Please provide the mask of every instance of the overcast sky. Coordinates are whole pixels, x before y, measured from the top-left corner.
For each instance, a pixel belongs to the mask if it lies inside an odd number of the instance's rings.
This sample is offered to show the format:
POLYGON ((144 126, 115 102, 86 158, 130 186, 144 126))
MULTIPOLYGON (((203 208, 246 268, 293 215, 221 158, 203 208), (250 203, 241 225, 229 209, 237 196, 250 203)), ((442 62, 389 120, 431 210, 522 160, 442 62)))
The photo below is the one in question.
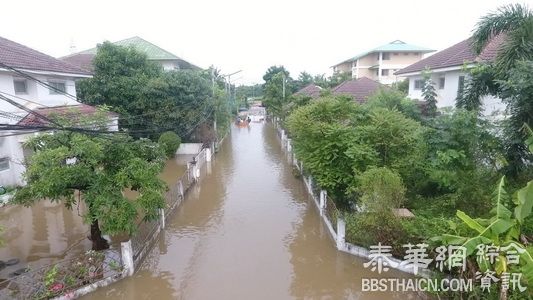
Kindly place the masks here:
MULTIPOLYGON (((313 74, 331 72, 330 66, 364 51, 397 39, 413 44, 438 50, 445 48, 468 37, 479 17, 503 4, 517 2, 504 0, 360 0, 342 1, 256 0, 120 1, 115 0, 67 1, 32 1, 19 0, 15 1, 3 1, 0 22, 0 35, 56 57, 69 54, 71 43, 80 51, 90 48, 105 40, 115 41, 137 35, 193 63, 205 68, 213 64, 226 73, 242 70, 240 74, 235 76, 237 84, 260 83, 265 70, 273 64, 284 64, 295 78, 303 69, 313 74)), ((531 8, 533 0, 525 0, 531 8)))

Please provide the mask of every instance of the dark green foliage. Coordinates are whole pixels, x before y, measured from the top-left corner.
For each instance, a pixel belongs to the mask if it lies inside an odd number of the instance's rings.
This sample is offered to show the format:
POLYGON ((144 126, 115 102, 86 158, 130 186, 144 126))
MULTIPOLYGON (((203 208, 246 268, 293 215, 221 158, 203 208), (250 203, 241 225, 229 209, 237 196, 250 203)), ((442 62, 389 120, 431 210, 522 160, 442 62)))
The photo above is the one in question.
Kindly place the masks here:
POLYGON ((434 83, 431 78, 431 73, 427 71, 423 73, 424 83, 422 89, 422 96, 425 102, 426 107, 425 111, 428 116, 433 117, 437 114, 437 94, 434 83))
POLYGON ((490 65, 482 66, 472 70, 472 77, 463 94, 458 97, 458 106, 470 109, 479 107, 482 96, 489 94, 500 97, 508 106, 509 117, 505 125, 505 131, 506 157, 509 164, 506 169, 506 174, 515 179, 519 177, 521 172, 531 164, 531 155, 525 152, 523 142, 520 138, 523 123, 531 125, 529 116, 533 115, 530 105, 525 104, 525 99, 531 99, 531 94, 527 87, 530 81, 525 79, 531 72, 531 61, 533 61, 533 13, 527 6, 519 4, 501 6, 497 11, 488 14, 479 21, 473 35, 472 44, 474 51, 479 54, 489 42, 502 33, 505 38, 494 61, 490 65), (526 84, 525 88, 519 88, 516 82, 526 84))
POLYGON ((432 196, 447 193, 455 193, 458 197, 451 197, 457 201, 453 204, 464 209, 470 209, 482 212, 488 208, 490 194, 484 187, 483 183, 488 184, 497 178, 493 177, 503 162, 501 142, 495 134, 496 128, 487 121, 477 118, 477 112, 470 112, 462 110, 458 110, 451 113, 446 112, 435 118, 429 125, 431 130, 426 131, 425 139, 428 146, 427 173, 429 179, 438 186, 429 189, 432 196))
POLYGON ((356 150, 352 150, 354 156, 348 155, 348 150, 352 145, 357 144, 355 133, 352 129, 353 124, 362 116, 362 110, 353 102, 347 99, 334 97, 316 100, 310 104, 297 109, 292 113, 287 122, 288 128, 294 143, 297 155, 303 162, 308 170, 315 178, 320 186, 334 194, 339 198, 343 198, 347 189, 354 180, 354 173, 353 166, 359 163, 364 164, 364 160, 375 160, 375 155, 371 149, 363 145, 356 150))
POLYGON ((168 132, 165 132, 159 137, 158 142, 168 158, 170 158, 174 156, 181 143, 181 140, 179 136, 175 133, 171 131, 166 131, 168 132))
POLYGON ((411 99, 407 98, 405 94, 395 89, 381 89, 375 93, 368 98, 365 105, 371 109, 378 108, 385 108, 391 110, 396 110, 402 113, 406 116, 412 119, 419 121, 421 120, 421 114, 420 107, 411 99))
POLYGON ((519 174, 527 169, 533 161, 533 155, 528 150, 524 142, 527 138, 528 134, 524 128, 524 124, 533 125, 533 61, 520 61, 514 69, 510 70, 507 79, 500 82, 501 90, 500 94, 507 106, 510 116, 505 122, 505 134, 506 138, 505 142, 508 164, 507 169, 507 173, 514 174, 519 174))
MULTIPOLYGON (((40 200, 62 201, 66 207, 71 208, 81 201, 85 202, 87 209, 84 218, 97 232, 91 231, 93 243, 101 241, 100 227, 105 234, 132 233, 137 229, 137 222, 141 216, 145 220, 151 220, 157 217, 160 209, 165 205, 163 194, 167 186, 158 177, 164 163, 164 155, 159 146, 145 139, 135 140, 123 134, 104 135, 87 135, 75 132, 59 131, 52 134, 39 135, 28 142, 27 146, 36 151, 31 157, 24 177, 27 184, 15 193, 14 203, 30 206, 40 200), (127 199, 123 193, 126 188, 139 191, 139 196, 134 200, 127 199)), ((98 245, 92 244, 99 250, 98 245)))
POLYGON ((94 61, 94 77, 77 82, 78 94, 85 103, 93 105, 105 104, 120 115, 119 122, 119 128, 129 130, 134 137, 144 137, 157 138, 161 132, 169 130, 178 132, 184 137, 188 137, 197 125, 212 120, 214 108, 211 97, 212 89, 208 78, 200 73, 191 70, 163 72, 160 66, 147 60, 145 55, 133 49, 114 45, 106 42, 98 46, 98 51, 94 61))
POLYGON ((395 172, 385 167, 379 168, 370 168, 358 177, 359 184, 357 188, 360 200, 359 202, 365 211, 383 214, 389 216, 393 209, 400 208, 405 199, 405 189, 401 177, 395 172))

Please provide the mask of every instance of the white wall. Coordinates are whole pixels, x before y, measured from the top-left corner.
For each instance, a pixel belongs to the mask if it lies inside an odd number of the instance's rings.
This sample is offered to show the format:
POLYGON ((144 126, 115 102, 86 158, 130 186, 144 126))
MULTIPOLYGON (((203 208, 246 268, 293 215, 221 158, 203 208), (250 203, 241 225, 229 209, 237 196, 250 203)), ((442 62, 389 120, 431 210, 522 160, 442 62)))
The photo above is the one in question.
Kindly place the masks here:
POLYGON ((177 61, 167 60, 160 60, 162 61, 157 61, 161 64, 163 68, 163 70, 168 71, 173 70, 177 70, 179 69, 179 65, 178 65, 177 61))
MULTIPOLYGON (((24 164, 24 155, 22 145, 25 140, 32 135, 20 135, 18 136, 12 136, 0 138, 0 157, 9 157, 10 159, 9 165, 10 165, 9 169, 0 171, 0 185, 9 186, 19 185, 23 185, 22 174, 25 170, 24 164)), ((2 132, 2 134, 9 134, 13 132, 2 132)))
MULTIPOLYGON (((431 74, 431 78, 435 84, 435 86, 437 93, 437 105, 439 108, 448 107, 455 107, 456 100, 459 86, 459 76, 465 76, 465 73, 460 70, 450 70, 452 71, 440 72, 435 71, 431 74), (445 84, 444 89, 439 89, 439 78, 445 77, 445 84)), ((488 116, 498 111, 502 112, 505 110, 505 106, 500 99, 490 96, 484 96, 482 100, 484 111, 484 115, 488 116)), ((409 82, 409 89, 408 96, 412 99, 423 100, 421 89, 415 89, 415 80, 423 79, 420 73, 419 75, 408 76, 409 82)))
MULTIPOLYGON (((35 108, 40 105, 31 102, 35 102, 45 106, 77 105, 78 104, 74 99, 62 94, 51 94, 49 89, 41 85, 34 81, 28 80, 26 81, 28 93, 26 94, 16 94, 18 98, 2 94, 21 104, 31 108, 35 108), (30 100, 29 102, 22 99, 30 100)), ((0 72, 0 91, 11 95, 15 95, 13 80, 20 77, 15 76, 11 73, 5 72, 0 72)), ((71 95, 76 95, 75 82, 73 78, 56 76, 34 75, 34 77, 44 82, 48 82, 50 80, 65 82, 67 91, 71 95)), ((14 112, 21 111, 21 110, 2 100, 0 100, 0 110, 5 111, 14 112)))

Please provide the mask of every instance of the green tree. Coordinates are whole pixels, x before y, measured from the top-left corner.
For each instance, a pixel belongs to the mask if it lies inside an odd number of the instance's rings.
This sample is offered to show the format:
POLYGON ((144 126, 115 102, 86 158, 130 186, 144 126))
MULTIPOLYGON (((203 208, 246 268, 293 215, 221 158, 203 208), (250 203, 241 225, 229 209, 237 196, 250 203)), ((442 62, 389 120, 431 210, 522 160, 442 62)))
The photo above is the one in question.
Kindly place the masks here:
POLYGON ((122 47, 105 42, 98 46, 97 54, 93 60, 94 68, 94 74, 92 78, 82 80, 77 84, 78 94, 83 102, 93 105, 107 105, 120 114, 119 125, 120 129, 129 130, 134 137, 142 137, 157 138, 162 131, 173 130, 186 139, 194 128, 203 122, 211 122, 213 108, 212 93, 212 88, 209 78, 201 73, 189 70, 165 72, 156 64, 147 60, 146 56, 132 48, 122 47))
MULTIPOLYGON (((146 139, 134 140, 128 136, 121 134, 102 135, 68 131, 58 131, 53 134, 43 134, 31 139, 26 146, 36 151, 31 157, 24 178, 28 184, 17 191, 13 200, 17 204, 30 206, 36 202, 45 199, 64 203, 66 207, 70 208, 83 201, 87 208, 83 218, 90 226, 93 251, 108 248, 108 242, 102 237, 102 233, 113 234, 125 232, 131 234, 135 232, 138 219, 151 220, 157 218, 159 209, 163 208, 165 203, 163 194, 166 189, 165 183, 157 177, 163 167, 164 155, 161 149, 155 144, 146 139), (127 189, 136 190, 140 195, 135 199, 127 199, 123 192, 127 189)), ((105 124, 98 127, 105 128, 105 124)))
POLYGON ((312 83, 313 83, 313 76, 310 74, 304 71, 300 73, 297 80, 295 80, 295 87, 296 91, 297 91, 303 88, 312 83))
POLYGON ((407 98, 405 94, 395 89, 382 88, 375 93, 368 97, 367 101, 364 105, 370 109, 379 108, 385 108, 389 110, 396 110, 402 113, 406 116, 412 119, 420 121, 421 117, 421 113, 420 108, 412 99, 407 98))
POLYGON ((431 117, 435 116, 437 112, 437 94, 434 83, 431 78, 431 74, 428 69, 423 73, 423 77, 424 83, 422 89, 422 96, 426 104, 426 114, 431 117))
POLYGON ((505 40, 496 57, 493 66, 498 77, 508 77, 508 71, 513 68, 520 61, 533 59, 533 19, 533 13, 527 6, 520 4, 510 4, 501 7, 481 18, 477 24, 472 37, 472 46, 474 51, 479 55, 491 41, 497 36, 501 34, 505 34, 505 40))
POLYGON ((339 201, 343 201, 349 187, 353 184, 356 173, 354 169, 359 170, 370 161, 375 161, 375 152, 367 145, 357 143, 354 122, 363 117, 363 109, 349 99, 341 97, 327 97, 318 99, 307 105, 297 108, 287 119, 288 129, 294 144, 296 154, 321 187, 327 190, 339 201), (351 153, 347 151, 352 147, 351 153))
POLYGON ((176 151, 179 147, 181 143, 181 140, 179 136, 175 133, 171 131, 167 131, 160 135, 158 142, 161 147, 164 151, 167 157, 168 158, 172 158, 176 153, 176 151))
POLYGON ((476 27, 472 39, 472 48, 479 55, 493 39, 502 39, 503 41, 493 62, 472 70, 472 75, 462 95, 458 96, 458 106, 470 109, 479 109, 482 96, 490 94, 500 97, 507 105, 510 113, 504 135, 506 144, 508 168, 506 170, 509 175, 516 178, 521 171, 528 167, 531 161, 531 154, 524 151, 525 147, 523 141, 525 137, 521 128, 524 123, 529 124, 532 113, 531 106, 526 105, 529 94, 527 89, 509 89, 509 83, 519 80, 517 73, 527 76, 524 69, 533 59, 533 13, 527 6, 519 4, 512 4, 503 6, 481 18, 476 27), (527 101, 524 103, 514 103, 518 101, 527 101), (508 86, 502 86, 505 81, 508 86), (512 93, 525 93, 520 95, 512 93))
POLYGON ((285 68, 284 66, 278 66, 274 65, 274 66, 269 67, 263 77, 263 80, 267 83, 271 81, 275 75, 279 73, 283 73, 284 74, 286 78, 290 78, 290 74, 289 73, 285 68))
POLYGON ((352 73, 340 72, 334 72, 328 79, 327 83, 327 87, 332 88, 333 88, 337 86, 345 81, 350 80, 352 79, 351 74, 352 73))

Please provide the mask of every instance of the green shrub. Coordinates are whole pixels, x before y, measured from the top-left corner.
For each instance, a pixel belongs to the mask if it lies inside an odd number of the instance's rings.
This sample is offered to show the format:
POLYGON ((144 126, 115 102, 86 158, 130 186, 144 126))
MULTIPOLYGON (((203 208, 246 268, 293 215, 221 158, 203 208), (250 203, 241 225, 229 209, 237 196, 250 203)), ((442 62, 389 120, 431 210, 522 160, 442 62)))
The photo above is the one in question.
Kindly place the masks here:
POLYGON ((167 131, 162 134, 161 135, 158 140, 159 143, 163 149, 167 157, 169 157, 169 158, 174 156, 181 143, 181 140, 179 136, 175 133, 171 131, 167 131))
POLYGON ((360 204, 366 208, 366 210, 373 212, 384 213, 391 211, 395 208, 399 208, 404 201, 405 188, 403 185, 401 177, 395 172, 385 167, 380 168, 373 168, 368 170, 359 176, 359 185, 358 190, 360 197, 360 204))

